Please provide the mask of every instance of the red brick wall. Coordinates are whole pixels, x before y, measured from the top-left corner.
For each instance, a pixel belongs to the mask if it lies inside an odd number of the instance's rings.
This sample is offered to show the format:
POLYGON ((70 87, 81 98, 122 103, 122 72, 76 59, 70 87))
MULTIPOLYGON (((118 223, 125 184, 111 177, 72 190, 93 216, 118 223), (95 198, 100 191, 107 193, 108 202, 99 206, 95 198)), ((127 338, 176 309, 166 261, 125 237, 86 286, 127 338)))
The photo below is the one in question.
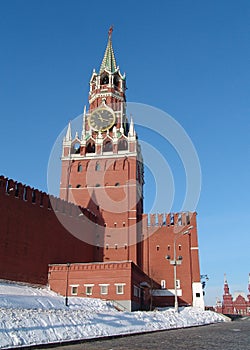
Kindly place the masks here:
MULTIPOLYGON (((54 212, 50 208, 49 196, 44 193, 32 189, 19 183, 17 192, 17 183, 4 177, 0 177, 0 213, 1 217, 0 234, 0 278, 12 280, 24 281, 32 283, 47 284, 48 263, 76 262, 86 262, 93 261, 94 248, 71 235, 59 222, 54 212)), ((64 201, 58 200, 58 208, 61 204, 61 210, 66 212, 58 214, 65 216, 70 209, 71 214, 67 216, 71 225, 81 225, 80 221, 74 214, 75 205, 67 205, 64 201)))

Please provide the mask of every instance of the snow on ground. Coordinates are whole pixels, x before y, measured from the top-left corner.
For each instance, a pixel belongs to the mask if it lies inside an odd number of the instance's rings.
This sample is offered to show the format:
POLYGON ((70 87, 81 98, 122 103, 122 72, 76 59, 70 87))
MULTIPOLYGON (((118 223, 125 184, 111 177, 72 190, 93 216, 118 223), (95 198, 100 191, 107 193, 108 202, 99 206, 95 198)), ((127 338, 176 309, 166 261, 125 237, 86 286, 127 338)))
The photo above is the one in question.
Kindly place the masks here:
POLYGON ((69 297, 69 307, 65 307, 65 298, 60 296, 46 288, 36 288, 25 285, 6 282, 0 282, 0 349, 7 348, 80 339, 87 339, 115 335, 176 328, 193 326, 225 321, 225 317, 210 311, 202 311, 198 309, 190 308, 183 308, 179 313, 175 313, 173 309, 169 309, 160 311, 144 312, 118 312, 110 303, 97 299, 69 297))

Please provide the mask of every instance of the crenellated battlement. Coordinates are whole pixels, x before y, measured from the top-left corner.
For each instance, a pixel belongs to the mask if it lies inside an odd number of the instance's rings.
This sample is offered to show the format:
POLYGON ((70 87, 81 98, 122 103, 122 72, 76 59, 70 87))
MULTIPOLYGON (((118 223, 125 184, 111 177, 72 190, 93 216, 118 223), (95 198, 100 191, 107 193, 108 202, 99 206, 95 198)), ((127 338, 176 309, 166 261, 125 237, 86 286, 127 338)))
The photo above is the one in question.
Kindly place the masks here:
POLYGON ((146 222, 148 227, 152 227, 159 226, 159 227, 164 226, 184 226, 191 225, 193 220, 192 219, 193 216, 196 217, 196 212, 180 212, 178 213, 159 213, 145 214, 143 215, 144 221, 145 222, 146 222))
POLYGON ((0 176, 0 195, 8 196, 21 201, 28 203, 46 210, 54 210, 55 212, 59 212, 72 217, 79 218, 79 210, 83 213, 85 217, 89 218, 92 222, 97 222, 97 216, 93 213, 87 208, 84 208, 56 197, 48 194, 39 190, 23 184, 3 176, 0 176))

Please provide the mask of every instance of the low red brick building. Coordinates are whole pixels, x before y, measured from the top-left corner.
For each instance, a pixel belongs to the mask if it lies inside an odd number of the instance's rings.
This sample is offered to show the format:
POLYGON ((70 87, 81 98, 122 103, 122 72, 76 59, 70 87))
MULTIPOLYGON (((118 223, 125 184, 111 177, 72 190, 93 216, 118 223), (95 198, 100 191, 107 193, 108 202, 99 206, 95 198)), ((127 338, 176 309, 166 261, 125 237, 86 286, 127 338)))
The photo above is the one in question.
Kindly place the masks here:
POLYGON ((246 297, 244 292, 235 292, 233 297, 229 290, 229 286, 227 280, 225 275, 224 284, 224 288, 223 301, 217 301, 217 303, 215 309, 217 312, 225 314, 232 315, 250 316, 250 275, 249 273, 248 288, 248 294, 246 297))
POLYGON ((99 298, 112 301, 117 308, 123 310, 130 310, 149 309, 153 302, 151 298, 151 288, 161 288, 155 283, 137 266, 131 261, 120 261, 116 262, 112 262, 105 262, 62 264, 53 264, 49 265, 49 274, 48 281, 52 290, 66 297, 74 296, 83 297, 99 298))

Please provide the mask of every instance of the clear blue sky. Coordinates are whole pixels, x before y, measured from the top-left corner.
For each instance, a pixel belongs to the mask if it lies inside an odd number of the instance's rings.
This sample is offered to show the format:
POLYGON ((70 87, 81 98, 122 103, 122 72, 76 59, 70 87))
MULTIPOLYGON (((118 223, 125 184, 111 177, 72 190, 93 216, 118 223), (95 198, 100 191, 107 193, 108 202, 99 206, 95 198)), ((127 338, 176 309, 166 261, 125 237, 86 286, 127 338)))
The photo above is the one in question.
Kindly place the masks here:
MULTIPOLYGON (((202 170, 202 191, 197 209, 199 232, 201 272, 210 275, 207 290, 207 304, 214 304, 216 296, 222 296, 223 275, 226 271, 231 290, 247 290, 247 281, 250 270, 249 256, 250 236, 249 180, 250 88, 250 4, 248 0, 173 1, 98 1, 91 2, 81 0, 25 1, 1 0, 0 5, 0 33, 1 53, 0 58, 1 174, 46 191, 46 175, 48 158, 55 139, 68 122, 81 113, 88 96, 88 84, 93 68, 99 68, 107 40, 107 31, 110 25, 114 24, 113 43, 117 60, 122 72, 127 71, 127 101, 145 103, 166 111, 182 125, 192 140, 198 153, 202 170)), ((145 212, 150 210, 152 201, 150 189, 152 178, 148 173, 146 192, 145 212)), ((177 176, 177 186, 183 188, 181 177, 177 176)))

